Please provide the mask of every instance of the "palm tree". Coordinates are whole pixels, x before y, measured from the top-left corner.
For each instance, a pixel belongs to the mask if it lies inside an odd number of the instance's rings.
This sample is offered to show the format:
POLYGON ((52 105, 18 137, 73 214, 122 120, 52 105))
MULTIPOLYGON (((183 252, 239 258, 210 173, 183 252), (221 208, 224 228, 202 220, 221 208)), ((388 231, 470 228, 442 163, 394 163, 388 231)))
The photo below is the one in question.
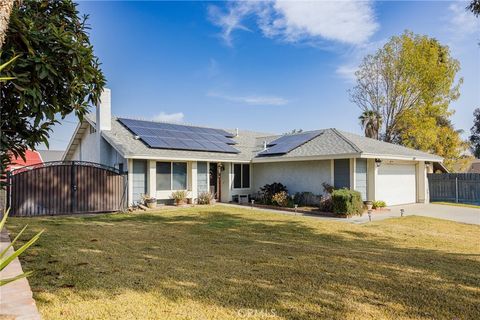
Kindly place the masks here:
POLYGON ((379 139, 379 132, 383 122, 382 116, 378 111, 372 110, 367 110, 362 113, 359 118, 361 126, 365 131, 365 136, 370 138, 379 139))

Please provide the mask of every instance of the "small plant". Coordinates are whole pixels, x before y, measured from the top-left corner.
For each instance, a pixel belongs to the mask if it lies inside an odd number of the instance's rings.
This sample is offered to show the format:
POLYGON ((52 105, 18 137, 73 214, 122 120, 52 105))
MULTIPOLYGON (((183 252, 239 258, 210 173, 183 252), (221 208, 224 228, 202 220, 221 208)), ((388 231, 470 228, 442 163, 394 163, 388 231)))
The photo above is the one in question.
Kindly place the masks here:
POLYGON ((171 194, 170 198, 173 199, 176 205, 182 205, 186 203, 187 196, 187 192, 183 190, 178 190, 180 191, 175 191, 171 194))
POLYGON ((143 201, 147 207, 151 208, 155 208, 157 203, 157 199, 147 194, 143 194, 142 197, 143 201))
POLYGON ((289 206, 289 197, 286 191, 282 191, 273 195, 272 199, 272 203, 281 207, 285 207, 289 206))
POLYGON ((212 203, 214 198, 213 194, 209 192, 203 192, 198 195, 197 203, 201 205, 207 205, 212 203))
MULTIPOLYGON (((8 251, 19 238, 23 233, 26 229, 28 225, 21 230, 10 244, 5 249, 0 252, 0 271, 3 271, 10 263, 38 240, 40 236, 44 231, 43 229, 39 232, 27 242, 17 250, 12 253, 13 254, 7 255, 8 251)), ((2 286, 19 279, 29 276, 32 272, 26 272, 13 277, 4 279, 0 279, 0 286, 2 286)), ((6 222, 9 213, 9 209, 4 211, 2 220, 0 222, 0 232, 2 231, 6 222)))
POLYGON ((332 193, 333 207, 333 212, 338 215, 345 215, 349 217, 353 215, 362 215, 364 210, 364 205, 361 196, 360 192, 347 189, 339 189, 341 190, 336 190, 332 193))
POLYGON ((373 204, 373 209, 377 209, 386 207, 386 205, 385 201, 378 200, 380 201, 374 201, 373 204))
POLYGON ((271 184, 267 184, 261 188, 260 189, 261 197, 261 201, 265 204, 273 204, 272 199, 274 195, 278 193, 283 191, 286 193, 288 193, 287 187, 280 183, 275 182, 271 184))

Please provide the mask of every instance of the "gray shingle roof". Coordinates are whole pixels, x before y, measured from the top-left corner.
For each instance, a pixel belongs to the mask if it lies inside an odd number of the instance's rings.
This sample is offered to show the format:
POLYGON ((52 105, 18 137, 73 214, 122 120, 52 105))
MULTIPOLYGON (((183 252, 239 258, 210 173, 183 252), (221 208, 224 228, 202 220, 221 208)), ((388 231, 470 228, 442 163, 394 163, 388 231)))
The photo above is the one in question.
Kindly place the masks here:
POLYGON ((43 162, 58 161, 62 160, 63 154, 64 156, 65 151, 61 150, 37 150, 40 154, 42 158, 43 162))
MULTIPOLYGON (((133 134, 120 123, 116 117, 112 117, 112 130, 101 132, 104 138, 125 157, 168 158, 228 161, 255 161, 259 159, 263 161, 278 159, 287 159, 323 157, 338 157, 344 155, 348 156, 357 155, 366 155, 384 157, 416 158, 429 161, 443 161, 441 157, 416 150, 368 138, 354 134, 333 129, 322 129, 320 135, 284 155, 257 158, 258 152, 262 151, 264 142, 270 142, 281 136, 249 131, 239 131, 239 135, 233 139, 238 143, 233 147, 239 150, 239 154, 163 149, 156 149, 150 148, 140 140, 135 139, 133 134)), ((91 114, 86 117, 90 122, 95 123, 95 116, 91 114)), ((235 130, 224 129, 234 134, 235 130)))

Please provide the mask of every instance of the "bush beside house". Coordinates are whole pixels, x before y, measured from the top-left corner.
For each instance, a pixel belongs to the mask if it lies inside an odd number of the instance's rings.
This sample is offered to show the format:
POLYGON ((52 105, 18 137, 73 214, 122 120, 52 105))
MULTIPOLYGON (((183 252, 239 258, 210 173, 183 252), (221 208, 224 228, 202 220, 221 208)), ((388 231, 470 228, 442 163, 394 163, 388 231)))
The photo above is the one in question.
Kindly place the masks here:
POLYGON ((362 215, 364 210, 364 206, 362 200, 360 192, 346 189, 340 189, 332 191, 333 212, 338 215, 352 216, 355 215, 362 215))

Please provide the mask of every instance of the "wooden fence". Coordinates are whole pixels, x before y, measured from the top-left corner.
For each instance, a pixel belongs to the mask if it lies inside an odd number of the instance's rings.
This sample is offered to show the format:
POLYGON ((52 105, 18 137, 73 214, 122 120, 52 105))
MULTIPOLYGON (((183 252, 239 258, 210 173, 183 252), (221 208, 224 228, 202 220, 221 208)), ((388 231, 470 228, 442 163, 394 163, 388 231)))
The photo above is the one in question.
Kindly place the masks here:
POLYGON ((59 162, 42 163, 22 168, 12 171, 8 174, 8 195, 7 200, 13 216, 29 216, 86 213, 120 211, 126 208, 126 191, 127 181, 126 174, 114 168, 95 163, 78 161, 59 162))
POLYGON ((446 173, 444 174, 428 174, 428 178, 430 197, 430 201, 440 201, 464 203, 480 204, 480 173, 446 173))

